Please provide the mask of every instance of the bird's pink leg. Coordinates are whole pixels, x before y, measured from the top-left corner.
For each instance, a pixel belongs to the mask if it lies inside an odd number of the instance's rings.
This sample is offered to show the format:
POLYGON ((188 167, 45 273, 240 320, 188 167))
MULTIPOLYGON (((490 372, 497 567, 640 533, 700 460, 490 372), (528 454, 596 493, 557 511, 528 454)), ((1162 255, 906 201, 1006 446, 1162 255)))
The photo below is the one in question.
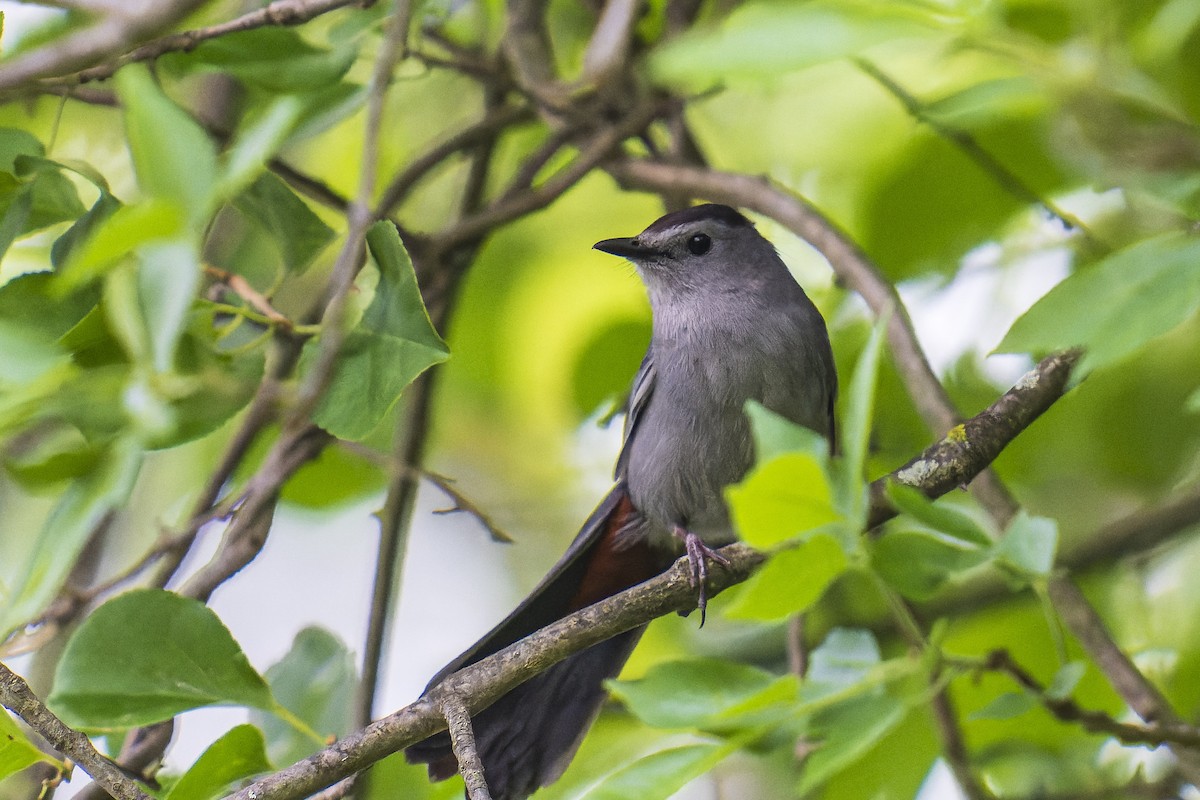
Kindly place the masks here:
POLYGON ((729 567, 730 561, 714 549, 710 547, 696 534, 677 524, 673 529, 673 534, 682 541, 689 561, 690 569, 690 583, 698 591, 697 606, 701 615, 700 624, 701 628, 706 620, 708 564, 709 560, 729 567))

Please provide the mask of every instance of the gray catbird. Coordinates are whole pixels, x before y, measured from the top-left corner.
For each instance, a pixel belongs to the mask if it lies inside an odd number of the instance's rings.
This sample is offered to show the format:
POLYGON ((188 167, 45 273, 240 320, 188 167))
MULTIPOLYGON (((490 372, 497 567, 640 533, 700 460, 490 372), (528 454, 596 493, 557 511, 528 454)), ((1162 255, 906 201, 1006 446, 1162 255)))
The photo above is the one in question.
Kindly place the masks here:
MULTIPOLYGON (((735 539, 722 489, 742 477, 754 460, 745 405, 749 399, 832 439, 836 375, 824 320, 772 247, 743 215, 728 206, 705 204, 665 215, 636 237, 603 240, 593 247, 633 261, 647 287, 653 314, 652 341, 634 381, 613 489, 589 518, 565 554, 527 598, 506 619, 432 679, 430 686, 567 614, 644 581, 667 568, 682 551, 688 554, 703 613, 708 562, 724 560, 711 549, 735 539)), ((494 800, 521 800, 562 774, 604 701, 603 680, 617 676, 644 629, 633 630, 578 653, 514 689, 474 717, 474 729, 485 778, 494 800)), ((431 779, 442 780, 458 771, 447 734, 441 733, 406 749, 408 761, 427 764, 431 779)))

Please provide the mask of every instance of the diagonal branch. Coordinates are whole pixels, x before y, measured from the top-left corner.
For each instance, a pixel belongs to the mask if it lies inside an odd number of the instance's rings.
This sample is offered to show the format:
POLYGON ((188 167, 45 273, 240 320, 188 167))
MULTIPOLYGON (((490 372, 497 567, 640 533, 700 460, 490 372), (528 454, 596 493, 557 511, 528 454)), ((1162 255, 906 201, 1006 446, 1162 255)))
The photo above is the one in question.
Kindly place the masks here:
POLYGON ((117 800, 150 800, 149 796, 111 762, 95 749, 86 735, 69 727, 56 716, 37 698, 24 679, 0 662, 0 702, 28 724, 58 751, 76 763, 117 800))
MULTIPOLYGON (((682 559, 660 576, 559 620, 515 644, 452 675, 418 701, 348 736, 314 755, 230 795, 230 800, 290 800, 312 794, 447 726, 439 706, 448 694, 461 697, 473 714, 521 683, 570 655, 670 612, 687 613, 695 608, 695 596, 686 559, 682 559)), ((1008 443, 1060 395, 1069 366, 1052 357, 1037 367, 989 409, 966 423, 982 431, 994 427, 1008 443), (1050 374, 1062 374, 1063 384, 1049 379, 1050 374), (1022 385, 1035 388, 1032 394, 1017 391, 1022 385), (1020 403, 1029 401, 1034 411, 1027 411, 1020 403)), ((709 580, 710 596, 747 579, 766 558, 763 554, 739 542, 720 550, 730 565, 714 571, 709 580)), ((971 459, 974 452, 968 443, 935 444, 925 453, 950 458, 953 453, 977 470, 987 465, 971 459)), ((937 472, 925 473, 929 483, 916 482, 917 487, 934 497, 955 487, 936 480, 937 472)), ((873 485, 872 498, 881 497, 883 483, 896 478, 895 473, 879 478, 873 485)), ((896 512, 889 509, 873 510, 872 517, 886 518, 896 512)))
POLYGON ((169 28, 204 4, 205 0, 165 0, 161 2, 143 2, 120 13, 112 13, 85 27, 0 63, 0 90, 14 89, 41 78, 57 76, 91 66, 112 56, 169 28))
POLYGON ((331 11, 352 5, 363 5, 362 0, 276 0, 270 4, 227 21, 204 27, 166 35, 141 45, 107 63, 87 68, 75 74, 59 77, 44 83, 43 87, 73 85, 107 79, 128 63, 152 60, 169 53, 190 51, 203 42, 229 34, 269 26, 292 26, 302 24, 331 11))

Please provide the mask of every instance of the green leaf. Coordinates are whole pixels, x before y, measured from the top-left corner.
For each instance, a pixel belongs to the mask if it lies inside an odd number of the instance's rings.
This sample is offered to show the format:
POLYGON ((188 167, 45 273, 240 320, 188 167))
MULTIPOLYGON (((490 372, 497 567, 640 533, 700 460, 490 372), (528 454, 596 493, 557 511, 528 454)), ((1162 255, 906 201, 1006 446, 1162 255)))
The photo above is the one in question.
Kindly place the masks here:
POLYGON ((29 220, 22 233, 30 233, 69 220, 74 220, 85 212, 74 183, 63 173, 64 165, 36 156, 18 156, 16 160, 17 175, 27 181, 32 194, 32 201, 29 220))
POLYGON ((271 238, 280 251, 285 267, 292 273, 301 273, 312 261, 335 237, 334 231, 328 226, 281 180, 272 173, 263 173, 234 202, 236 208, 259 225, 271 238))
POLYGON ((1012 521, 995 548, 995 556, 998 562, 1010 568, 1018 575, 1028 579, 1048 576, 1053 567, 1058 540, 1058 528, 1056 520, 1032 516, 1022 510, 1012 521))
POLYGON ((653 666, 644 677, 631 681, 610 681, 609 686, 613 696, 621 700, 633 714, 651 726, 662 728, 700 728, 712 730, 727 730, 755 723, 773 705, 783 706, 796 697, 796 679, 791 675, 778 676, 755 667, 718 659, 693 659, 666 663, 653 666))
POLYGON ((849 388, 842 426, 842 457, 835 468, 834 477, 838 508, 846 518, 854 521, 860 530, 865 521, 868 506, 864 472, 874 410, 875 389, 884 339, 892 311, 885 311, 876 322, 855 366, 849 388))
POLYGON ((1062 666, 1056 673, 1049 686, 1044 693, 1047 697, 1056 700, 1062 700, 1067 698, 1073 693, 1079 682, 1086 673, 1087 665, 1085 661, 1072 661, 1062 666))
POLYGON ((273 157, 295 127, 305 108, 301 99, 293 96, 283 96, 276 99, 246 127, 238 133, 226 156, 217 193, 222 200, 234 197, 244 189, 261 173, 266 162, 273 157))
MULTIPOLYGON (((282 660, 266 670, 266 678, 277 701, 313 729, 322 735, 341 737, 351 729, 358 678, 352 654, 336 636, 320 628, 310 627, 302 630, 295 637, 292 647, 282 660)), ((318 746, 314 741, 274 715, 252 711, 251 720, 265 732, 271 761, 278 764, 290 764, 312 754, 318 746)))
POLYGON ((38 436, 29 448, 7 454, 4 458, 4 465, 13 478, 27 488, 35 489, 58 483, 64 480, 82 477, 94 469, 104 454, 102 449, 88 442, 74 426, 63 425, 51 428, 38 436))
POLYGON ((756 463, 764 463, 779 455, 796 452, 812 455, 825 468, 828 460, 829 444, 827 439, 809 428, 797 424, 768 409, 756 401, 752 400, 746 403, 745 411, 750 422, 755 446, 756 463))
POLYGON ((863 682, 873 670, 881 664, 881 655, 877 641, 871 631, 859 629, 834 628, 827 635, 824 641, 811 654, 808 671, 802 690, 805 698, 810 700, 847 689, 863 682))
POLYGON ((126 503, 141 465, 142 451, 137 442, 127 438, 114 443, 101 463, 89 474, 73 483, 63 494, 46 520, 25 566, 19 574, 24 578, 12 591, 0 615, 0 641, 16 627, 37 616, 59 592, 84 546, 105 516, 126 503))
POLYGON ((30 742, 20 727, 5 709, 0 708, 0 781, 36 763, 42 762, 53 765, 60 765, 57 761, 42 752, 30 742))
MULTIPOLYGON (((367 236, 368 248, 379 269, 379 278, 374 297, 356 327, 350 331, 342 347, 333 378, 314 415, 317 424, 339 438, 357 440, 367 436, 399 398, 403 390, 425 369, 446 359, 449 354, 446 346, 431 324, 423 303, 411 262, 394 226, 386 221, 373 225, 367 236)), ((305 347, 301 369, 310 368, 319 350, 320 340, 312 340, 305 347)))
POLYGON ((270 710, 276 706, 267 684, 249 663, 236 641, 213 611, 201 603, 163 590, 136 590, 111 599, 86 618, 68 642, 57 669, 48 705, 71 726, 92 731, 116 731, 160 722, 186 710, 215 705, 239 705, 270 710))
POLYGON ((123 205, 115 197, 107 192, 102 192, 90 209, 77 219, 75 223, 55 241, 51 249, 51 262, 56 269, 61 269, 78 246, 92 236, 99 226, 115 213, 123 205))
POLYGON ((940 504, 928 498, 918 489, 896 481, 887 481, 886 495, 899 511, 941 533, 963 542, 987 547, 993 545, 993 538, 975 519, 945 504, 940 504))
POLYGON ((818 459, 807 453, 786 453, 754 468, 742 482, 726 489, 726 495, 736 529, 743 540, 754 547, 769 548, 793 539, 808 531, 843 519, 834 506, 828 480, 818 459))
POLYGON ((182 209, 170 202, 152 199, 142 203, 117 208, 92 224, 81 242, 75 243, 66 255, 60 274, 60 293, 66 293, 99 278, 127 259, 130 253, 146 243, 176 239, 184 234, 186 226, 182 209))
POLYGON ((804 761, 803 772, 798 789, 799 795, 805 795, 864 756, 905 718, 908 708, 904 702, 886 693, 872 696, 859 696, 816 715, 809 735, 819 741, 819 747, 804 761))
POLYGON ((326 49, 313 46, 294 29, 268 26, 232 33, 205 41, 188 54, 175 57, 174 61, 180 65, 213 68, 233 75, 254 86, 274 93, 301 92, 324 87, 339 81, 353 64, 358 50, 349 43, 336 49, 326 49))
POLYGON ((16 240, 27 230, 33 203, 33 194, 30 186, 15 181, 11 176, 0 175, 0 258, 4 255, 16 240))
POLYGON ((69 356, 59 344, 45 336, 0 318, 0 353, 4 354, 0 361, 0 387, 30 383, 50 371, 69 362, 69 356))
POLYGON ((239 788, 236 784, 248 778, 271 771, 272 767, 266 756, 262 732, 253 726, 244 724, 232 728, 206 749, 191 767, 180 777, 167 794, 166 800, 213 800, 226 794, 232 789, 239 788))
POLYGON ((752 3, 740 7, 717 29, 698 29, 656 50, 650 61, 651 74, 657 81, 697 86, 742 77, 773 80, 783 73, 859 53, 873 45, 901 37, 919 35, 926 36, 935 31, 933 14, 919 14, 913 4, 875 4, 863 9, 814 3, 752 3))
POLYGON ((899 529, 890 531, 870 546, 872 567, 885 581, 907 598, 915 600, 929 599, 961 574, 986 562, 991 557, 991 550, 964 543, 956 539, 940 536, 927 531, 899 529))
POLYGON ((970 714, 968 720, 1006 720, 1021 716, 1036 707, 1037 701, 1027 693, 1019 692, 1007 692, 994 698, 983 707, 970 714))
POLYGON ((115 84, 124 109, 127 139, 139 184, 147 195, 168 201, 185 210, 192 223, 200 223, 213 202, 217 176, 217 161, 215 148, 208 135, 190 115, 167 98, 143 64, 132 64, 121 69, 116 75, 115 84))
POLYGON ((0 171, 16 174, 16 158, 23 155, 34 156, 44 156, 45 150, 41 142, 32 134, 25 130, 5 127, 0 129, 0 171))
POLYGON ((641 800, 667 800, 692 780, 706 773, 736 749, 736 744, 727 742, 688 745, 655 752, 611 773, 585 795, 583 800, 627 800, 632 797, 641 800))
POLYGON ((1190 234, 1172 233, 1145 240, 1106 257, 1086 268, 1081 269, 1053 288, 1014 323, 995 352, 1029 352, 1037 354, 1080 345, 1087 349, 1075 373, 1081 375, 1088 371, 1118 361, 1196 314, 1200 303, 1200 237, 1190 234))
POLYGON ((174 365, 175 348, 186 323, 199 280, 201 271, 195 247, 189 242, 181 240, 168 240, 144 245, 140 248, 137 275, 137 291, 140 308, 139 317, 144 321, 151 362, 155 370, 161 373, 171 371, 174 365))
POLYGON ((736 598, 724 611, 725 616, 734 619, 746 619, 768 621, 780 620, 808 609, 822 597, 826 590, 847 568, 848 562, 845 552, 838 540, 826 534, 817 534, 796 547, 778 551, 762 566, 738 592, 736 598))

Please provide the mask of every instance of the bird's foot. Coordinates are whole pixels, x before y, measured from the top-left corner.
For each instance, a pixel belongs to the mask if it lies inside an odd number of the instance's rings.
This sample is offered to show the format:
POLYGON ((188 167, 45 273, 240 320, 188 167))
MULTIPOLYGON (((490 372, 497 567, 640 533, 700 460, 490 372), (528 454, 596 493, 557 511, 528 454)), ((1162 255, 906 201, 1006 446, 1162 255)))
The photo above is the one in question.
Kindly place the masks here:
POLYGON ((675 526, 673 534, 683 542, 689 562, 690 570, 689 579, 692 586, 697 589, 697 607, 700 612, 700 626, 703 626, 706 618, 707 596, 708 562, 712 561, 725 566, 730 566, 729 560, 714 549, 710 547, 696 534, 680 526, 675 526))

